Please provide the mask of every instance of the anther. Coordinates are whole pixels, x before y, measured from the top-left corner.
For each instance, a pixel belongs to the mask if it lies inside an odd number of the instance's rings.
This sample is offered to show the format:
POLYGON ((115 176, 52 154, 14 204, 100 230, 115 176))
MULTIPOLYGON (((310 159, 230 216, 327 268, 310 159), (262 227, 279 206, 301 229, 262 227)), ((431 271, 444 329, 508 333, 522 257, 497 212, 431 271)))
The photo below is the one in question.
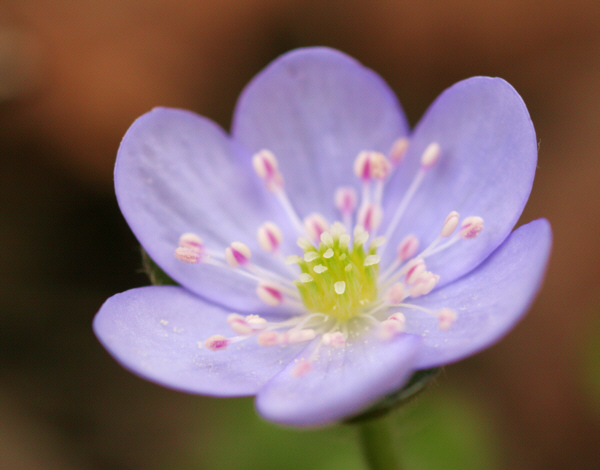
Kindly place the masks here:
POLYGON ((323 255, 322 255, 324 259, 329 259, 333 257, 334 255, 334 251, 330 248, 328 248, 323 255))
POLYGON ((304 261, 309 262, 311 262, 320 257, 319 253, 316 251, 309 251, 304 254, 304 261))
POLYGON ((310 239, 317 241, 320 239, 322 233, 328 230, 329 226, 327 222, 323 216, 317 213, 312 213, 304 219, 304 227, 306 232, 310 239))
POLYGON ((476 237, 483 229, 483 218, 476 216, 471 216, 464 219, 461 225, 460 232, 460 236, 465 239, 471 239, 476 237))
POLYGON ((258 230, 257 234, 258 242, 262 249, 268 252, 272 253, 277 251, 282 241, 282 234, 278 226, 271 222, 265 222, 258 230))
POLYGON ((245 336, 252 335, 253 329, 250 325, 245 318, 238 314, 230 314, 227 318, 227 322, 234 332, 240 335, 245 336))
POLYGON ((194 249, 199 251, 203 251, 204 245, 202 239, 194 233, 188 233, 190 232, 182 234, 179 240, 179 247, 186 248, 194 249))
POLYGON ((357 157, 354 164, 354 171, 356 176, 366 182, 372 179, 382 181, 386 179, 391 169, 391 164, 382 153, 373 151, 361 151, 357 157))
POLYGON ((366 151, 361 151, 358 155, 355 160, 354 165, 354 172, 356 176, 364 181, 370 180, 370 152, 366 151))
POLYGON ((322 343, 327 346, 331 346, 335 348, 339 348, 344 346, 346 342, 346 338, 344 336, 340 331, 337 331, 332 333, 326 333, 322 335, 322 343))
POLYGON ((391 304, 398 304, 402 302, 407 296, 406 292, 406 288, 403 283, 398 282, 393 285, 390 289, 387 294, 387 301, 391 304))
POLYGON ((209 338, 205 341, 204 346, 211 351, 215 351, 224 350, 228 347, 230 343, 229 339, 221 335, 214 335, 209 338))
POLYGON ((418 249, 419 245, 419 241, 416 236, 411 234, 407 236, 402 240, 398 246, 398 258, 400 262, 405 261, 413 257, 416 253, 418 249))
POLYGON ((408 150, 409 141, 407 138, 403 137, 396 140, 392 146, 389 155, 390 160, 393 166, 399 165, 404 158, 406 154, 407 148, 408 150))
POLYGON ((285 333, 284 333, 282 342, 286 344, 295 344, 312 340, 316 337, 316 332, 312 329, 292 329, 285 333))
POLYGON ((321 274, 326 271, 327 271, 328 268, 325 266, 321 264, 316 266, 313 269, 313 271, 319 274, 321 274))
POLYGON ((274 192, 283 188, 283 179, 278 169, 277 159, 271 151, 264 149, 254 155, 252 161, 253 166, 256 172, 265 182, 268 189, 274 192))
POLYGON ((442 238, 446 238, 450 236, 455 230, 458 225, 459 219, 459 213, 455 211, 451 211, 448 215, 445 220, 440 235, 442 238))
POLYGON ((306 273, 300 273, 299 278, 299 279, 302 283, 306 283, 313 282, 314 280, 314 278, 310 275, 306 273))
POLYGON ((426 271, 425 262, 421 259, 415 259, 409 263, 407 271, 405 275, 405 280, 408 285, 413 284, 422 273, 426 271))
POLYGON ((199 263, 202 259, 202 252, 194 248, 184 247, 178 247, 175 251, 175 256, 178 260, 186 263, 195 264, 199 263))
POLYGON ((332 247, 334 243, 334 240, 332 236, 329 232, 325 231, 326 232, 321 233, 320 238, 321 242, 328 247, 332 247))
POLYGON ((440 156, 441 150, 440 145, 434 142, 428 145, 423 153, 421 158, 421 162, 422 168, 426 169, 430 168, 436 164, 440 156))
POLYGON ((357 195, 355 190, 351 187, 341 187, 336 190, 334 199, 335 207, 339 210, 342 215, 348 215, 353 213, 357 206, 357 195))
POLYGON ((443 330, 449 329, 456 320, 457 316, 455 312, 449 309, 445 308, 438 312, 437 315, 439 322, 438 327, 443 330))
POLYGON ((367 231, 371 233, 375 232, 381 224, 383 216, 383 212, 380 206, 376 204, 370 203, 361 207, 361 208, 358 214, 358 224, 362 226, 367 231))
POLYGON ((284 297, 281 291, 275 286, 264 283, 260 283, 257 287, 256 292, 258 297, 266 304, 271 306, 275 306, 279 305, 284 301, 284 297))
POLYGON ((302 359, 296 366, 292 371, 292 375, 297 378, 304 376, 312 370, 312 366, 310 362, 304 359, 302 359))
POLYGON ((264 331, 259 334, 257 338, 257 343, 261 346, 274 346, 281 343, 281 338, 280 334, 274 331, 264 331))
POLYGON ((370 255, 366 257, 363 264, 365 266, 370 266, 376 264, 378 264, 380 261, 380 256, 378 255, 370 255))
POLYGON ((233 242, 230 246, 226 248, 225 253, 225 257, 228 264, 232 267, 236 267, 247 264, 249 261, 251 256, 251 252, 248 246, 240 242, 233 242))
POLYGON ((404 316, 400 313, 396 313, 380 323, 380 335, 382 339, 387 340, 391 339, 400 333, 405 332, 405 320, 404 316))
POLYGON ((410 289, 410 296, 414 298, 425 295, 429 294, 433 289, 439 281, 440 277, 428 271, 424 271, 417 278, 412 280, 412 285, 410 289))

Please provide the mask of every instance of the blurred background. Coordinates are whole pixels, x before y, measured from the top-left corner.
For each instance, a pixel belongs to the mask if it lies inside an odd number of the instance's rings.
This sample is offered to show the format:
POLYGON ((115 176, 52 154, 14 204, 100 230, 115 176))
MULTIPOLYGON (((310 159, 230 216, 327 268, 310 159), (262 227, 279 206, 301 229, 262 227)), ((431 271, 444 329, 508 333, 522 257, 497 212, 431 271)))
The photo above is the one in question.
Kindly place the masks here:
POLYGON ((130 470, 145 469, 364 469, 352 428, 297 432, 277 427, 257 419, 251 399, 217 400, 165 390, 125 372, 100 346, 90 329, 94 314, 108 295, 149 283, 141 272, 137 244, 119 212, 112 187, 112 171, 119 140, 135 118, 158 104, 191 109, 228 127, 236 97, 249 79, 279 54, 299 46, 325 45, 341 49, 380 73, 397 93, 413 125, 440 91, 459 80, 476 74, 507 78, 525 99, 536 127, 540 148, 537 178, 522 221, 546 216, 554 226, 555 246, 545 286, 529 315, 504 341, 479 355, 445 369, 437 383, 412 406, 390 419, 398 420, 398 440, 408 469, 600 469, 600 268, 600 92, 600 9, 594 0, 549 1, 525 0, 440 2, 280 0, 0 0, 0 273, 0 469, 130 470))

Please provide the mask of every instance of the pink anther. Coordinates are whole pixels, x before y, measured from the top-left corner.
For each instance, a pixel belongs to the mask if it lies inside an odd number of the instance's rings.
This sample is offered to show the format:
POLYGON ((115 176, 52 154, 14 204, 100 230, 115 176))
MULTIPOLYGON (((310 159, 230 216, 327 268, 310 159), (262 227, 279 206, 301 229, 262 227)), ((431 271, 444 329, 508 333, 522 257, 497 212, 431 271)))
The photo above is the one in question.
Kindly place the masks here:
POLYGON ((253 333, 253 329, 248 323, 245 318, 238 314, 230 314, 227 318, 227 322, 234 332, 235 332, 239 335, 243 336, 247 336, 253 333))
POLYGON ((274 191, 280 190, 283 186, 283 179, 278 169, 278 163, 276 158, 271 151, 264 149, 253 155, 252 163, 255 171, 265 182, 269 190, 274 191))
POLYGON ((387 158, 382 153, 373 151, 361 151, 357 157, 354 164, 354 171, 355 175, 364 181, 368 181, 372 179, 383 180, 387 177, 391 169, 391 165, 387 158))
POLYGON ((471 239, 477 237, 479 233, 483 230, 483 218, 476 216, 471 216, 464 219, 463 223, 461 224, 460 233, 461 237, 465 239, 471 239))
POLYGON ((452 310, 445 308, 436 313, 439 320, 438 327, 443 330, 449 329, 457 319, 457 314, 452 310))
POLYGON ((387 301, 391 304, 398 304, 402 302, 407 296, 406 288, 404 284, 400 282, 393 284, 387 294, 387 301))
POLYGON ((322 343, 327 346, 330 346, 336 348, 340 348, 344 346, 346 342, 346 337, 339 331, 335 331, 337 332, 323 334, 322 339, 322 343))
POLYGON ((206 348, 212 351, 218 351, 227 349, 230 343, 229 339, 221 335, 214 335, 207 339, 204 344, 206 348))
POLYGON ((201 262, 203 253, 199 250, 194 248, 184 247, 178 247, 175 251, 175 257, 180 261, 191 264, 196 264, 201 262))
POLYGON ((423 259, 413 259, 407 266, 408 269, 405 275, 405 279, 406 283, 410 285, 414 283, 422 273, 426 271, 426 267, 425 263, 423 259))
POLYGON ((260 346, 273 346, 277 345, 281 343, 281 335, 274 331, 263 331, 257 336, 257 341, 260 346))
POLYGON ((312 340, 316 337, 316 332, 312 329, 292 329, 283 334, 283 342, 286 344, 295 344, 312 340))
POLYGON ((258 297, 266 304, 271 306, 275 306, 279 305, 284 301, 284 297, 280 289, 279 289, 273 285, 264 283, 260 283, 257 287, 256 292, 258 297))
POLYGON ((398 246, 398 258, 400 262, 406 261, 414 256, 417 252, 419 245, 419 241, 416 236, 411 234, 407 236, 402 240, 398 246))
POLYGON ((258 242, 262 249, 268 252, 272 253, 277 251, 282 241, 282 235, 281 231, 278 226, 271 222, 265 222, 258 230, 257 234, 258 242))
POLYGON ((249 261, 251 256, 251 252, 248 246, 240 242, 233 242, 230 246, 226 248, 225 253, 225 257, 228 264, 232 267, 236 267, 247 264, 249 261))
POLYGON ((358 224, 364 228, 367 232, 372 233, 378 229, 381 224, 383 216, 383 212, 380 206, 372 203, 370 203, 363 206, 360 210, 358 216, 358 224))
POLYGON ((357 200, 358 202, 356 191, 351 187, 341 187, 336 190, 335 197, 335 205, 342 215, 351 215, 357 207, 357 200))
POLYGON ((399 165, 404 158, 406 154, 407 148, 408 150, 409 141, 407 138, 403 137, 396 140, 392 146, 389 155, 390 160, 393 166, 399 165))
POLYGON ((317 213, 313 213, 304 218, 304 225, 306 232, 311 240, 318 242, 320 239, 322 234, 328 230, 329 226, 327 222, 323 216, 317 213))
POLYGON ((448 214, 445 220, 443 227, 440 234, 441 237, 446 238, 450 236, 455 230, 458 225, 459 219, 460 217, 458 212, 453 211, 448 214))
POLYGON ((437 284, 439 281, 440 277, 428 271, 424 271, 413 282, 413 284, 410 289, 410 296, 415 298, 421 296, 429 294, 437 284))
POLYGON ((312 369, 312 365, 308 360, 302 359, 301 359, 291 372, 293 376, 298 378, 303 376, 310 372, 312 369))
POLYGON ((182 234, 179 240, 179 247, 194 249, 201 251, 203 250, 204 246, 202 239, 194 233, 188 233, 190 232, 182 234))

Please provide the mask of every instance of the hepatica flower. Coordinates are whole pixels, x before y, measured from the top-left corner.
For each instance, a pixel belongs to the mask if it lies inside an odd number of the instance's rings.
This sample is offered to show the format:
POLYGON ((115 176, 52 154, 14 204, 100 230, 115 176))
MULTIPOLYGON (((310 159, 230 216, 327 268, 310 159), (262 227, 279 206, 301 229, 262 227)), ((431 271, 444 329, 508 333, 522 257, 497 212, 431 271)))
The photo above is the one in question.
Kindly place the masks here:
POLYGON ((338 51, 322 48, 295 50, 277 59, 248 84, 236 106, 231 137, 211 121, 187 111, 160 108, 143 115, 130 127, 119 150, 115 173, 117 199, 124 216, 146 252, 180 286, 149 286, 115 295, 103 305, 93 324, 102 345, 126 368, 154 382, 186 392, 223 397, 255 395, 258 412, 267 419, 290 425, 322 425, 352 416, 402 387, 415 371, 443 366, 475 353, 497 341, 522 317, 538 290, 550 251, 551 233, 546 220, 537 220, 512 231, 530 193, 536 167, 537 142, 526 106, 512 87, 502 79, 478 77, 459 82, 440 95, 412 132, 392 91, 378 75, 338 51))

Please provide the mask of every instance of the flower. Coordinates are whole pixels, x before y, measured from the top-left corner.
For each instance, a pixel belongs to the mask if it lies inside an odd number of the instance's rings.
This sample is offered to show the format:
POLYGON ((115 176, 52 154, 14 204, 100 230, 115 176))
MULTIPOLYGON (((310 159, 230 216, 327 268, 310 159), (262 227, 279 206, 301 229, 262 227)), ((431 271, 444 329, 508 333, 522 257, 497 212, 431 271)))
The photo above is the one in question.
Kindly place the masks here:
POLYGON ((181 286, 151 286, 130 290, 107 299, 94 320, 94 331, 104 346, 127 369, 161 385, 188 392, 221 397, 255 395, 258 412, 267 419, 289 425, 308 426, 330 423, 359 413, 374 402, 402 387, 415 371, 442 366, 478 352, 503 336, 523 316, 540 286, 550 250, 551 232, 547 221, 540 219, 512 231, 528 198, 536 169, 537 147, 535 133, 525 105, 514 89, 502 79, 477 77, 457 83, 438 97, 411 134, 396 97, 379 76, 342 53, 324 47, 295 50, 277 59, 249 83, 237 103, 231 137, 207 119, 186 111, 160 108, 143 115, 129 129, 119 150, 115 172, 116 192, 122 213, 149 256, 181 286))

